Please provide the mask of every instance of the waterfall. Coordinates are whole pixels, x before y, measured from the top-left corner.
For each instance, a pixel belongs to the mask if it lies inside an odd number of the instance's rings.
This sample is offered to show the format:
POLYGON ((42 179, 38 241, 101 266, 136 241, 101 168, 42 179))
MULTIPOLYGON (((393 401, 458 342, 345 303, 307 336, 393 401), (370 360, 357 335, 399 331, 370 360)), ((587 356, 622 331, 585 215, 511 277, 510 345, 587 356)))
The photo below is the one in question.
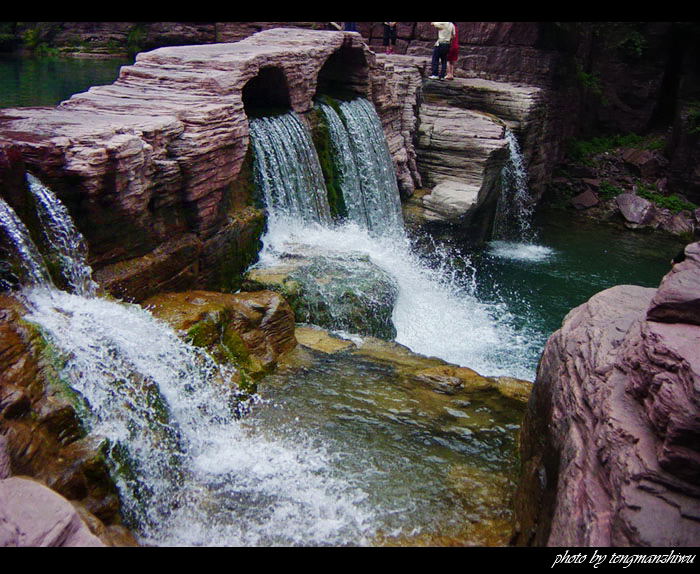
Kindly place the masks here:
POLYGON ((43 257, 32 240, 28 230, 24 224, 4 199, 0 196, 0 230, 6 238, 10 249, 9 257, 15 260, 15 276, 24 284, 48 285, 53 284, 43 257))
POLYGON ((76 228, 67 210, 52 191, 31 174, 27 173, 26 177, 29 188, 35 200, 38 215, 42 224, 42 230, 52 253, 59 263, 60 269, 72 291, 80 295, 93 295, 97 287, 91 276, 91 269, 87 262, 87 245, 83 237, 76 228))
POLYGON ((338 105, 342 119, 331 105, 321 102, 318 105, 328 123, 335 159, 339 168, 341 189, 348 214, 348 219, 372 231, 380 233, 393 233, 403 228, 403 223, 400 200, 394 167, 380 120, 372 104, 364 98, 357 98, 350 101, 340 101, 338 105))
MULTIPOLYGON (((18 216, 0 199, 0 225, 28 271, 20 295, 28 310, 23 319, 36 325, 57 354, 56 365, 61 381, 74 390, 77 410, 92 435, 107 439, 107 454, 119 491, 124 517, 142 543, 161 545, 310 545, 364 543, 372 534, 371 513, 361 507, 367 495, 344 479, 333 475, 330 464, 333 455, 304 437, 268 437, 242 416, 253 405, 243 403, 232 379, 235 369, 218 365, 205 352, 181 340, 170 327, 139 306, 99 297, 95 292, 68 293, 54 287, 40 253, 18 216)), ((74 257, 73 246, 84 243, 79 234, 70 241, 53 241, 49 248, 60 250, 61 259, 74 257)), ((41 190, 52 213, 67 213, 47 187, 41 190)), ((78 233, 68 217, 63 229, 78 233)), ((42 224, 54 226, 56 219, 43 217, 42 224)), ((49 236, 54 231, 42 229, 49 236)))
MULTIPOLYGON (((335 114, 341 122, 329 119, 329 132, 341 135, 342 141, 333 143, 339 152, 352 154, 352 161, 337 171, 351 174, 353 162, 360 180, 360 186, 349 182, 342 187, 346 207, 356 200, 357 212, 345 221, 310 225, 308 218, 282 219, 276 215, 282 200, 268 194, 268 188, 264 188, 269 221, 257 267, 271 267, 285 263, 289 256, 316 260, 324 256, 331 259, 335 268, 348 266, 347 277, 352 277, 358 258, 367 258, 391 278, 398 292, 392 315, 392 321, 396 330, 395 340, 416 352, 466 366, 488 375, 507 375, 531 379, 533 374, 522 350, 533 344, 528 336, 511 326, 515 322, 502 303, 484 303, 474 295, 473 270, 469 261, 455 259, 453 254, 436 249, 425 255, 415 248, 403 229, 398 188, 384 134, 371 103, 362 99, 339 103, 340 115, 326 105, 319 106, 330 118, 335 114), (355 193, 359 190, 362 198, 349 197, 346 193, 355 193)), ((279 180, 298 181, 298 177, 288 174, 289 165, 282 166, 267 162, 256 162, 256 169, 271 170, 255 176, 262 183, 279 180)), ((255 151, 261 147, 255 140, 260 137, 270 141, 264 130, 274 130, 276 137, 283 132, 272 124, 283 121, 279 116, 266 122, 256 122, 256 130, 251 133, 255 151)), ((283 151, 296 145, 291 138, 278 144, 283 151)), ((288 189, 277 191, 287 195, 288 189)), ((302 187, 294 193, 304 193, 302 187)))
POLYGON ((326 188, 317 154, 307 128, 292 111, 279 116, 250 119, 251 142, 254 149, 256 184, 263 196, 271 218, 282 217, 311 222, 330 223, 331 219, 326 188))
POLYGON ((534 239, 531 224, 534 206, 528 185, 528 178, 523 156, 516 136, 510 129, 506 128, 505 137, 508 144, 509 156, 502 172, 502 189, 498 201, 494 223, 493 236, 496 240, 514 241, 528 243, 534 239))

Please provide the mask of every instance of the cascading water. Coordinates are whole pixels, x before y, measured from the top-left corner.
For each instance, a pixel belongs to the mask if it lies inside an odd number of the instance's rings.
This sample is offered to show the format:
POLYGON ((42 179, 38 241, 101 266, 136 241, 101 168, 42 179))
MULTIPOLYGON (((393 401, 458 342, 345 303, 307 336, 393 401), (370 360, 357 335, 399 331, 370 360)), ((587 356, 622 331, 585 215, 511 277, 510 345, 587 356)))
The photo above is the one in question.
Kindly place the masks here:
POLYGON ((51 191, 34 176, 26 173, 26 178, 30 191, 34 197, 39 217, 42 223, 42 230, 54 257, 58 260, 60 268, 66 279, 69 286, 74 293, 87 296, 94 294, 98 285, 92 280, 90 267, 87 263, 87 246, 83 237, 76 228, 66 208, 51 191))
MULTIPOLYGON (((101 298, 92 293, 69 293, 55 288, 37 249, 22 222, 5 202, 0 200, 0 225, 12 239, 29 279, 19 295, 29 310, 24 319, 35 324, 61 356, 60 376, 75 392, 91 434, 108 439, 108 450, 125 517, 143 543, 166 545, 226 545, 363 544, 372 534, 370 511, 363 509, 364 493, 346 480, 332 474, 329 468, 330 453, 300 436, 289 439, 269 436, 237 417, 241 411, 237 390, 231 382, 232 370, 217 365, 207 354, 180 340, 170 328, 140 307, 101 298)), ((65 230, 65 221, 55 222, 51 214, 65 214, 48 188, 42 189, 53 209, 46 212, 43 224, 65 230)), ((80 250, 70 253, 87 266, 80 250)), ((56 242, 52 246, 65 250, 65 243, 56 242)), ((52 238, 57 230, 44 230, 52 238)))
POLYGON ((277 117, 263 117, 250 120, 251 142, 254 150, 256 183, 263 196, 271 217, 282 216, 307 222, 331 223, 331 216, 327 196, 327 192, 315 148, 308 144, 310 137, 308 130, 295 114, 287 113, 277 117))
POLYGON ((499 197, 494 225, 493 235, 496 239, 526 242, 532 239, 532 232, 531 221, 534 205, 531 198, 527 180, 527 172, 525 168, 523 156, 516 136, 510 129, 505 128, 505 138, 508 144, 509 154, 508 159, 502 171, 502 189, 499 197))
MULTIPOLYGON (((503 305, 480 302, 474 295, 474 286, 468 261, 460 271, 450 259, 451 255, 436 249, 426 257, 420 255, 404 232, 396 179, 380 122, 372 104, 359 97, 353 102, 339 102, 343 122, 328 120, 336 131, 346 130, 346 145, 338 143, 338 150, 351 149, 358 174, 366 176, 362 185, 347 185, 342 188, 346 205, 364 206, 351 221, 311 226, 304 221, 280 217, 283 202, 273 200, 266 203, 270 222, 263 240, 264 245, 257 267, 270 267, 281 263, 290 255, 305 257, 324 253, 342 263, 343 255, 347 256, 349 266, 358 256, 367 257, 397 282, 398 294, 392 316, 396 332, 395 340, 416 352, 470 367, 489 375, 507 375, 531 379, 534 370, 522 350, 532 344, 528 335, 512 327, 512 318, 503 305), (387 219, 375 222, 366 218, 367 212, 387 219), (353 193, 360 193, 362 198, 348 197, 353 193)), ((265 161, 255 165, 271 171, 257 175, 260 181, 274 181, 295 168, 292 160, 281 166, 265 161)), ((278 141, 280 158, 297 152, 290 151, 300 142, 288 139, 278 141)), ((336 114, 326 103, 320 106, 326 117, 336 114)), ((288 119, 269 117, 265 127, 288 119)), ((304 195, 304 188, 297 188, 295 193, 304 195)), ((310 139, 301 145, 312 148, 310 139)), ((283 129, 275 128, 275 134, 283 133, 283 129)))
POLYGON ((395 233, 403 228, 403 222, 399 195, 392 158, 389 152, 381 123, 371 103, 362 97, 351 101, 340 101, 338 105, 342 119, 331 105, 321 102, 318 105, 328 123, 334 154, 341 176, 340 184, 348 214, 348 220, 368 229, 373 232, 382 234, 395 233))
POLYGON ((498 257, 534 262, 546 260, 553 254, 550 248, 536 244, 536 233, 532 226, 532 221, 535 204, 528 185, 528 177, 523 157, 516 135, 506 127, 505 136, 509 151, 508 159, 502 171, 501 188, 494 220, 491 247, 491 252, 498 257))
POLYGON ((14 264, 7 267, 14 267, 14 275, 19 275, 18 279, 24 284, 33 284, 40 285, 53 284, 42 256, 32 240, 29 233, 24 224, 4 199, 0 197, 0 229, 7 240, 11 258, 15 260, 14 264))

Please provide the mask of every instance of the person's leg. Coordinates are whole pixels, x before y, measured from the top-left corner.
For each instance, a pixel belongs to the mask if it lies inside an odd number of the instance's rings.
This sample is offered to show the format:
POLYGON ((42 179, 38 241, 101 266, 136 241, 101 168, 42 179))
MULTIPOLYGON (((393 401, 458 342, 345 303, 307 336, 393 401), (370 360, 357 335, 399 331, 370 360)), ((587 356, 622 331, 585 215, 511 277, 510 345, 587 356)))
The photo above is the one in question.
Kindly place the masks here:
POLYGON ((439 77, 443 79, 446 75, 447 61, 447 55, 449 48, 449 44, 442 44, 440 52, 440 72, 439 77))
POLYGON ((438 77, 439 59, 439 46, 435 46, 433 50, 431 66, 432 68, 432 72, 431 77, 438 77))

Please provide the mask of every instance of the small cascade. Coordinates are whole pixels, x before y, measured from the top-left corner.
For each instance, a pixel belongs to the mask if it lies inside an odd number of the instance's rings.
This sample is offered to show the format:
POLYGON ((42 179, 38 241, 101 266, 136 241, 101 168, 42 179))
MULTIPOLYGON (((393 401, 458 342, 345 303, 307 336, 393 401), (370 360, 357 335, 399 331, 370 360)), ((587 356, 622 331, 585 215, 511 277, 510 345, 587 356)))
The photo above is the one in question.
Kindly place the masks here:
POLYGON ((0 197, 0 230, 7 240, 10 251, 9 258, 14 260, 14 265, 10 265, 12 274, 24 285, 52 285, 53 283, 43 258, 30 236, 28 229, 2 197, 0 197))
POLYGON ((26 178, 30 191, 34 197, 43 232, 52 254, 59 264, 60 269, 72 291, 79 295, 89 296, 94 294, 98 285, 92 280, 90 267, 87 263, 87 245, 83 237, 76 228, 65 206, 61 203, 53 192, 34 176, 27 173, 26 178))
MULTIPOLYGON (((363 544, 372 533, 371 512, 361 508, 366 496, 359 488, 334 475, 330 465, 332 455, 306 437, 267 437, 244 417, 260 398, 254 396, 244 403, 233 381, 235 369, 216 364, 205 352, 181 340, 174 331, 141 307, 99 297, 91 288, 69 293, 54 287, 41 254, 21 221, 7 203, 0 198, 0 228, 9 238, 14 257, 22 261, 23 289, 18 293, 28 310, 23 319, 36 325, 56 354, 59 378, 74 392, 76 409, 92 435, 108 440, 106 450, 120 494, 123 516, 142 543, 158 545, 286 545, 363 544)), ((74 277, 91 277, 90 269, 81 257, 83 242, 63 206, 42 186, 37 202, 47 212, 40 217, 46 236, 54 238, 49 249, 59 251, 60 259, 86 265, 74 277)))
POLYGON ((529 243, 533 240, 532 219, 534 204, 528 185, 528 178, 523 156, 516 135, 506 127, 505 136, 509 149, 509 158, 502 172, 502 189, 498 202, 492 235, 495 240, 529 243))
POLYGON ((251 140, 254 151, 256 185, 262 194, 266 204, 270 218, 280 217, 308 222, 331 223, 331 217, 326 188, 317 154, 312 142, 310 132, 293 111, 277 116, 254 118, 249 121, 251 140))
MULTIPOLYGON (((338 316, 341 310, 325 292, 328 273, 319 274, 317 270, 332 268, 335 276, 342 274, 346 280, 356 276, 357 262, 362 260, 378 268, 379 274, 386 276, 395 295, 383 298, 394 303, 391 318, 396 334, 394 340, 419 353, 467 366, 487 375, 505 375, 532 378, 531 366, 523 364, 521 349, 528 339, 513 327, 513 319, 499 303, 484 303, 475 297, 470 262, 462 259, 455 261, 452 254, 435 249, 422 256, 404 232, 399 193, 394 168, 380 121, 371 103, 360 98, 349 102, 339 102, 337 108, 321 102, 319 106, 328 120, 331 137, 341 136, 334 144, 340 173, 352 174, 354 166, 359 182, 343 182, 342 190, 349 217, 341 222, 322 222, 315 218, 309 226, 309 218, 281 219, 276 215, 284 201, 270 194, 297 195, 305 188, 294 190, 262 187, 270 220, 256 268, 289 267, 289 262, 308 260, 315 262, 293 273, 299 284, 318 284, 320 288, 307 290, 315 296, 324 296, 323 305, 312 302, 316 306, 331 309, 318 318, 310 316, 303 319, 333 329, 353 331, 352 322, 338 316), (312 274, 301 281, 297 275, 302 272, 312 274)), ((267 169, 272 171, 255 174, 260 185, 281 180, 291 183, 299 179, 288 174, 289 166, 280 162, 256 162, 256 170, 267 169)), ((267 143, 274 138, 264 130, 274 130, 275 138, 284 136, 275 125, 281 118, 255 124, 251 131, 256 153, 260 146, 258 138, 267 143)), ((292 148, 292 140, 277 142, 281 149, 292 148)), ((344 292, 351 294, 354 288, 346 282, 344 292)), ((364 313, 375 312, 366 307, 364 313)))
POLYGON ((356 164, 366 211, 369 229, 384 234, 391 234, 403 229, 403 222, 400 199, 395 170, 381 122, 373 105, 365 98, 358 98, 351 101, 340 101, 339 106, 348 134, 356 164))
POLYGON ((335 158, 340 174, 340 185, 347 211, 349 220, 376 233, 386 234, 396 232, 403 229, 403 223, 400 200, 393 162, 386 141, 380 120, 373 105, 364 98, 338 102, 340 116, 331 105, 322 102, 318 104, 327 121, 335 158))

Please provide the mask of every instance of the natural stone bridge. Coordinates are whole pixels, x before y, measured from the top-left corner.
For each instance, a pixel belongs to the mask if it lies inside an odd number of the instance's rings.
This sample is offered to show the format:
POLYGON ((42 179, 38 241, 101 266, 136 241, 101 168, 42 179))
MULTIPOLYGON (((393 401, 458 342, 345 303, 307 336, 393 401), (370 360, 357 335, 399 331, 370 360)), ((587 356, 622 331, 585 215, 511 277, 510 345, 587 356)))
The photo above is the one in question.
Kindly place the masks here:
POLYGON ((58 193, 89 243, 91 264, 98 282, 116 296, 140 301, 157 292, 194 288, 236 288, 242 272, 256 258, 265 215, 254 200, 249 158, 248 116, 269 109, 290 109, 303 116, 312 110, 317 94, 356 94, 372 100, 382 121, 403 199, 414 196, 407 206, 407 222, 421 224, 434 219, 487 230, 489 210, 494 210, 499 175, 505 156, 504 126, 509 126, 521 136, 535 182, 546 178, 553 159, 547 152, 543 89, 473 78, 438 83, 425 80, 427 57, 375 55, 356 33, 279 28, 261 32, 239 42, 163 48, 139 54, 133 66, 123 66, 116 83, 77 94, 55 108, 23 108, 0 110, 0 190, 25 222, 35 217, 22 180, 27 169, 58 193), (469 218, 478 211, 481 223, 469 218))
POLYGON ((255 206, 241 173, 248 148, 248 113, 256 107, 283 107, 302 114, 311 110, 316 93, 349 92, 372 99, 382 120, 402 191, 409 195, 419 180, 412 143, 416 101, 421 78, 416 65, 380 64, 358 34, 273 28, 237 43, 163 48, 137 55, 135 65, 123 67, 116 83, 77 94, 55 108, 25 108, 0 111, 0 181, 7 199, 21 216, 29 216, 21 182, 25 168, 48 184, 64 200, 89 244, 91 261, 99 282, 115 294, 140 300, 157 291, 196 286, 214 286, 247 267, 257 251, 257 240, 263 228, 263 214, 255 206))

